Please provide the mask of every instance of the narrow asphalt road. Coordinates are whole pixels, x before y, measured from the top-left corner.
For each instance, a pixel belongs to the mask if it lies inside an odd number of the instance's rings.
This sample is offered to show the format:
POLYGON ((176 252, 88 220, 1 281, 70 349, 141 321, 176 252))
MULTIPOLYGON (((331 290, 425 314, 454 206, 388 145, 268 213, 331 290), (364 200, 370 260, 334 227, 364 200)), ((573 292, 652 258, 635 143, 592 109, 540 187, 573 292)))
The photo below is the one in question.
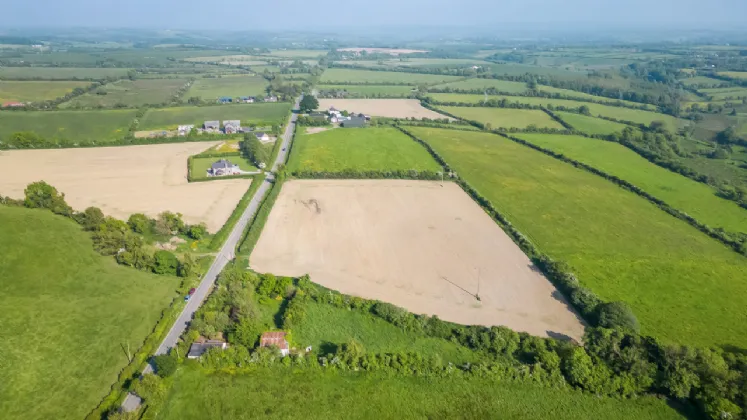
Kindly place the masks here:
MULTIPOLYGON (((179 339, 186 330, 195 313, 207 297, 216 280, 218 275, 223 269, 235 256, 235 250, 249 222, 257 211, 263 198, 270 189, 274 181, 274 175, 268 171, 262 184, 255 193, 249 204, 218 253, 215 260, 203 278, 164 340, 156 351, 155 355, 166 354, 171 348, 175 347, 179 339)), ((281 148, 272 167, 272 171, 276 171, 280 165, 285 163, 287 158, 294 131, 297 114, 292 113, 282 138, 281 148)), ((141 405, 138 397, 129 393, 121 407, 126 411, 132 411, 141 405)), ((153 372, 152 366, 148 364, 142 374, 148 374, 153 372)), ((294 104, 294 110, 298 109, 301 97, 294 104)))

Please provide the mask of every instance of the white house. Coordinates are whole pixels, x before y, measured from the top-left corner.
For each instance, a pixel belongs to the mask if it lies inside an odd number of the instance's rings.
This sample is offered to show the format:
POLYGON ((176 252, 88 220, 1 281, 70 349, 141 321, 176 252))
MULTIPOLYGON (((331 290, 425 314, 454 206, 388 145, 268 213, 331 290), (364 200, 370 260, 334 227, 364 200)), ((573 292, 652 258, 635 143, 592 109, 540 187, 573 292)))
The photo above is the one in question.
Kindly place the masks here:
POLYGON ((225 159, 221 159, 213 164, 211 166, 207 171, 207 176, 211 177, 222 176, 238 175, 242 173, 238 166, 225 159))
POLYGON ((254 133, 258 140, 262 142, 266 142, 270 141, 270 137, 264 132, 258 132, 254 133))
POLYGON ((224 128, 224 132, 227 134, 232 134, 238 132, 241 127, 240 120, 224 120, 223 123, 224 128))
POLYGON ((185 136, 189 134, 192 130, 194 127, 194 125, 179 125, 177 130, 179 136, 185 136))

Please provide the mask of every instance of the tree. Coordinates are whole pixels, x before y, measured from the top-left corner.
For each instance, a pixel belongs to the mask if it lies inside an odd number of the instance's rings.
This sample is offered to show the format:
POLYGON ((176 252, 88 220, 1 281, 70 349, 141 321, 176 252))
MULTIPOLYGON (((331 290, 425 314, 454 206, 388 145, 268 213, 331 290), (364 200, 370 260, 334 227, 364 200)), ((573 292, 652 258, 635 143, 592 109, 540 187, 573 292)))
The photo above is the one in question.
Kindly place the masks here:
POLYGON ((666 126, 664 122, 659 120, 654 120, 656 121, 652 121, 649 125, 649 129, 653 131, 656 131, 661 132, 666 131, 666 126))
POLYGON ((246 134, 243 142, 241 142, 241 149, 246 158, 252 162, 255 166, 260 167, 260 164, 267 164, 269 157, 267 151, 253 133, 246 134))
POLYGON ((43 181, 39 181, 28 185, 24 192, 25 192, 24 206, 31 208, 46 208, 57 214, 68 216, 72 215, 72 209, 65 201, 64 194, 60 193, 52 186, 43 181))
POLYGON ((195 225, 190 225, 186 227, 186 234, 191 238, 197 240, 202 239, 207 233, 207 226, 203 223, 195 225))
POLYGON ((26 131, 28 132, 17 132, 10 135, 9 142, 10 145, 16 148, 31 148, 44 145, 46 142, 43 138, 34 132, 26 131))
POLYGON ((177 232, 181 232, 184 230, 185 226, 180 213, 174 213, 167 211, 160 214, 158 219, 156 223, 156 229, 157 233, 165 235, 169 235, 177 232))
POLYGON ((168 251, 163 250, 155 251, 154 257, 153 272, 157 274, 163 274, 176 275, 179 267, 179 262, 177 257, 172 253, 168 251))
POLYGON ((182 262, 179 266, 178 273, 179 277, 188 277, 196 272, 197 268, 197 264, 191 254, 188 253, 183 255, 182 262))
POLYGON ((611 302, 597 305, 596 312, 597 325, 606 328, 621 328, 621 329, 635 332, 639 332, 640 327, 636 317, 626 303, 622 302, 611 302))
POLYGON ((130 216, 127 223, 132 231, 141 234, 146 234, 152 232, 152 220, 145 215, 141 213, 135 213, 130 216))
POLYGON ((579 107, 579 112, 584 115, 590 115, 590 110, 588 106, 586 105, 581 105, 583 106, 579 107))
POLYGON ((312 95, 306 94, 300 102, 299 107, 302 112, 307 113, 316 109, 319 108, 319 103, 317 99, 312 95))
POLYGON ((91 231, 97 230, 104 221, 105 220, 105 216, 99 208, 95 207, 88 207, 85 211, 78 216, 78 222, 83 226, 84 230, 91 231))
POLYGON ((174 374, 177 368, 177 359, 170 355, 163 354, 152 357, 152 362, 156 372, 160 377, 165 378, 170 376, 174 374))

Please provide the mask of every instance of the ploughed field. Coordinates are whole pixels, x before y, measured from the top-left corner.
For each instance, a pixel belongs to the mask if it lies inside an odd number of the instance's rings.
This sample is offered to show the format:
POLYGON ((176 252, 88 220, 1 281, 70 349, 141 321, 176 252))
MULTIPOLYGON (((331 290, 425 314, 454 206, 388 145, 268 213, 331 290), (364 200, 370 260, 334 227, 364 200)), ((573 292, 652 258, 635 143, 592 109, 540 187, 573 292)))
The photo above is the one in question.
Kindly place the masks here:
POLYGON ((52 150, 21 150, 0 152, 0 194, 16 198, 23 198, 25 187, 30 183, 41 180, 48 182, 64 194, 67 201, 75 210, 83 210, 90 206, 100 207, 105 214, 126 220, 132 213, 140 212, 153 216, 167 210, 182 213, 186 222, 194 224, 203 222, 207 224, 209 231, 215 232, 223 225, 250 184, 252 180, 238 179, 198 183, 187 183, 187 158, 221 142, 207 142, 135 146, 52 150))
POLYGON ((338 110, 365 114, 373 116, 395 118, 417 118, 442 119, 448 117, 423 107, 418 100, 414 99, 319 99, 319 110, 326 110, 333 106, 338 110))
POLYGON ((430 144, 462 178, 468 182, 541 250, 555 259, 567 262, 583 284, 607 301, 626 301, 641 322, 641 332, 667 341, 700 345, 735 345, 743 347, 747 344, 747 325, 744 308, 747 297, 747 259, 686 223, 668 214, 649 202, 605 179, 494 134, 411 127, 409 131, 430 144))
POLYGON ((250 259, 250 266, 257 271, 292 276, 310 274, 312 281, 344 293, 389 302, 417 313, 436 315, 442 319, 464 324, 501 325, 540 336, 560 334, 580 340, 584 326, 562 299, 550 282, 541 275, 526 256, 478 205, 454 183, 391 180, 339 181, 298 180, 285 183, 250 259))

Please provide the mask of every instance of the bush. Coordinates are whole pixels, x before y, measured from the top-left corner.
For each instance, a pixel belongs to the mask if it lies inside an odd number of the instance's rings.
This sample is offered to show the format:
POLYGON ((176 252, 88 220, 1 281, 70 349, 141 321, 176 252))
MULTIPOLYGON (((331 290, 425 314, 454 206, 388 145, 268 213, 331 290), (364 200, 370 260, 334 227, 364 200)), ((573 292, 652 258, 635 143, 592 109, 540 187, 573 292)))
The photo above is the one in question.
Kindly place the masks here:
POLYGON ((207 233, 207 226, 203 223, 196 225, 191 225, 186 227, 185 232, 187 236, 193 239, 198 240, 204 237, 207 233))
POLYGON ((177 368, 177 359, 170 355, 157 355, 152 358, 152 362, 156 372, 160 377, 165 378, 170 376, 174 374, 177 368))
POLYGON ((157 274, 162 274, 177 275, 179 267, 179 261, 177 257, 172 253, 168 251, 163 250, 155 251, 154 257, 153 268, 153 272, 157 274))
POLYGON ((89 207, 82 213, 76 214, 76 219, 82 226, 84 230, 91 231, 97 230, 104 221, 105 220, 105 216, 99 208, 95 207, 89 207))
POLYGON ((43 181, 33 183, 29 184, 25 190, 25 199, 24 203, 27 208, 45 208, 50 210, 54 213, 66 216, 72 216, 72 208, 66 202, 64 198, 64 194, 58 192, 57 189, 43 181))
POLYGON ((638 333, 640 330, 640 326, 637 319, 628 305, 623 302, 611 302, 597 305, 595 312, 595 316, 598 326, 606 328, 619 328, 638 333))
POLYGON ((145 215, 141 213, 135 213, 130 216, 127 223, 132 231, 141 234, 146 234, 151 232, 153 225, 153 221, 145 215))

